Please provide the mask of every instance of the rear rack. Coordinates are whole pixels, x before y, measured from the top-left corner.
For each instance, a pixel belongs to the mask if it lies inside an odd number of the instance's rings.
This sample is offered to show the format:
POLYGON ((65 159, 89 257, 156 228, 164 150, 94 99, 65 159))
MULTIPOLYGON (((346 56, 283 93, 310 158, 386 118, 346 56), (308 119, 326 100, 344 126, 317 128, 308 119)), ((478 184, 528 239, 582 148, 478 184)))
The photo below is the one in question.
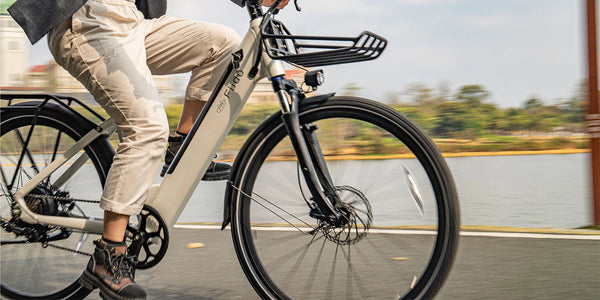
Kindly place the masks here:
POLYGON ((374 33, 367 31, 362 32, 358 37, 335 37, 313 36, 292 35, 281 21, 273 19, 269 19, 264 22, 261 29, 262 37, 264 46, 268 55, 272 58, 286 61, 290 63, 308 67, 322 66, 340 64, 372 60, 380 56, 387 45, 386 39, 374 33))
POLYGON ((9 102, 1 107, 2 110, 9 109, 15 110, 28 108, 25 106, 10 106, 17 100, 42 100, 34 106, 39 109, 43 108, 50 100, 57 103, 63 107, 70 110, 83 119, 89 119, 73 108, 74 103, 80 106, 101 122, 105 121, 105 118, 80 100, 73 97, 53 94, 8 94, 2 93, 0 95, 0 99, 9 102))

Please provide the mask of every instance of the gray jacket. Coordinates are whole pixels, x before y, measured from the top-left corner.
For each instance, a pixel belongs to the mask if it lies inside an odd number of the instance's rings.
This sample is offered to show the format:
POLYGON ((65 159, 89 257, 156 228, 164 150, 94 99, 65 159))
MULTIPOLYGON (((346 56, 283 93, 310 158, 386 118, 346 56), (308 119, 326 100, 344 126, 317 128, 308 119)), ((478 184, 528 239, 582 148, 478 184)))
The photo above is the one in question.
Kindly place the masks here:
MULTIPOLYGON (((8 11, 13 18, 23 29, 31 43, 34 44, 52 29, 74 14, 88 0, 19 0, 9 7, 8 11)), ((148 19, 156 18, 165 14, 167 6, 166 0, 136 0, 136 5, 143 14, 148 19)))

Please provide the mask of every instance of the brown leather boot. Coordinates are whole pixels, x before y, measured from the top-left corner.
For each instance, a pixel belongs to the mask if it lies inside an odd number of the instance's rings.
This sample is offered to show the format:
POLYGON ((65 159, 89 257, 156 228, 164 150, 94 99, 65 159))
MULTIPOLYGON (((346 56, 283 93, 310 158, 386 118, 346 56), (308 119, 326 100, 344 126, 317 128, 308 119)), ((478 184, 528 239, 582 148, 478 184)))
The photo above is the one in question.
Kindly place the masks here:
MULTIPOLYGON (((227 164, 218 162, 211 161, 211 162, 207 170, 202 179, 202 180, 207 181, 213 181, 224 180, 228 179, 231 170, 231 166, 227 164)), ((177 136, 170 136, 168 140, 169 144, 165 156, 165 164, 162 169, 160 176, 164 176, 174 158, 176 154, 179 150, 185 138, 185 135, 181 135, 177 136)))
POLYGON ((134 282, 135 262, 135 258, 131 256, 127 255, 127 247, 125 243, 111 243, 101 240, 93 241, 96 246, 94 253, 89 262, 80 279, 83 286, 90 289, 99 288, 101 297, 105 299, 134 300, 138 300, 146 299, 146 293, 139 285, 134 282))

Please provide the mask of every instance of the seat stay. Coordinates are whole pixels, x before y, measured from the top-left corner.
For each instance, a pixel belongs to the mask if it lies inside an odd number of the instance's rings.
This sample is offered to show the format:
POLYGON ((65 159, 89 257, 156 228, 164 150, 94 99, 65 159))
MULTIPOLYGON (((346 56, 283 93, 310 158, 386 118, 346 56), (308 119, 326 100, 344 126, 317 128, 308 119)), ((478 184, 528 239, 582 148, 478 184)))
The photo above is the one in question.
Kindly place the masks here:
MULTIPOLYGON (((76 155, 101 135, 110 134, 116 129, 112 119, 107 119, 100 124, 96 129, 89 132, 57 158, 21 187, 13 196, 22 212, 20 217, 22 221, 33 224, 51 225, 55 225, 67 228, 83 230, 98 233, 102 233, 102 222, 76 218, 41 215, 30 210, 25 201, 25 196, 34 189, 55 171, 76 155)), ((63 175, 59 177, 60 181, 59 183, 64 184, 75 172, 83 163, 84 158, 79 157, 72 166, 69 167, 63 175)))
POLYGON ((77 159, 64 173, 60 175, 60 177, 53 182, 52 185, 53 188, 58 189, 62 187, 89 159, 89 157, 84 151, 77 159))

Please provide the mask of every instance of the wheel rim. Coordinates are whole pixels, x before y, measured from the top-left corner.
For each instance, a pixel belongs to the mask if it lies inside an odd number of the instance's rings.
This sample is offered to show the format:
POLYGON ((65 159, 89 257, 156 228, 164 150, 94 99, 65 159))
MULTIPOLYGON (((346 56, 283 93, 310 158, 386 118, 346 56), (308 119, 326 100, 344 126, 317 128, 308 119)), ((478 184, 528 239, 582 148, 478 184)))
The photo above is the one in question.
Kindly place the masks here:
MULTIPOLYGON (((267 161, 255 176, 249 176, 236 182, 243 190, 237 199, 243 212, 234 223, 241 248, 238 255, 248 262, 245 271, 265 297, 315 299, 400 298, 410 292, 412 287, 421 290, 436 289, 442 260, 448 257, 432 259, 432 253, 447 255, 455 245, 448 244, 447 207, 438 205, 443 197, 431 162, 412 158, 390 157, 385 155, 410 152, 404 143, 392 140, 400 136, 406 141, 406 133, 378 134, 380 142, 361 145, 360 139, 348 142, 361 134, 374 135, 375 125, 361 126, 354 120, 347 122, 335 118, 317 122, 319 140, 322 144, 336 186, 350 185, 364 193, 373 207, 373 225, 366 236, 355 244, 342 246, 321 235, 312 236, 299 232, 311 225, 316 227, 307 210, 297 183, 281 174, 297 176, 296 163, 276 160, 293 152, 285 141, 275 146, 273 152, 278 152, 278 158, 256 154, 247 170, 255 169, 265 157, 267 161), (356 148, 363 147, 362 155, 351 157, 356 148), (423 206, 425 217, 420 217, 419 201, 423 206), (378 178, 368 180, 372 174, 378 178), (389 203, 390 194, 395 201, 389 203), (242 230, 249 225, 250 231, 242 230), (252 200, 243 194, 252 195, 252 200), (382 185, 387 191, 377 187, 382 185), (283 222, 282 216, 289 220, 283 222), (343 160, 350 157, 355 160, 343 160), (276 203, 281 209, 270 203, 276 203)), ((385 114, 379 116, 353 109, 341 115, 381 124, 385 114)), ((334 117, 337 113, 330 114, 326 110, 309 116, 317 119, 334 117)), ((269 140, 280 140, 284 130, 274 131, 269 140)), ((260 147, 269 149, 274 146, 267 142, 260 147)), ((422 146, 412 144, 410 148, 414 150, 422 146)))
MULTIPOLYGON (((89 259, 88 254, 92 252, 93 246, 91 242, 97 236, 79 232, 71 232, 68 238, 46 243, 36 242, 25 244, 11 244, 6 242, 11 242, 27 240, 25 236, 18 236, 3 228, 1 240, 1 275, 3 292, 13 294, 19 297, 64 297, 78 290, 79 286, 77 280, 89 259), (76 253, 61 248, 81 251, 76 253)), ((22 146, 21 140, 26 140, 32 126, 23 124, 31 124, 32 116, 23 115, 2 122, 1 149, 0 161, 3 175, 0 179, 0 214, 4 223, 12 218, 10 193, 16 191, 30 178, 39 172, 66 149, 74 144, 79 137, 73 124, 41 115, 33 131, 29 145, 30 155, 25 155, 19 163, 22 146)), ((49 191, 45 195, 61 196, 54 201, 58 213, 76 216, 101 218, 102 212, 96 203, 87 203, 77 202, 73 207, 68 199, 76 199, 99 200, 105 175, 99 170, 97 160, 89 160, 56 190, 54 185, 61 176, 79 157, 87 155, 96 156, 93 149, 86 149, 74 157, 50 176, 50 180, 43 182, 37 190, 49 191)), ((61 232, 60 228, 46 227, 48 234, 61 232)))

